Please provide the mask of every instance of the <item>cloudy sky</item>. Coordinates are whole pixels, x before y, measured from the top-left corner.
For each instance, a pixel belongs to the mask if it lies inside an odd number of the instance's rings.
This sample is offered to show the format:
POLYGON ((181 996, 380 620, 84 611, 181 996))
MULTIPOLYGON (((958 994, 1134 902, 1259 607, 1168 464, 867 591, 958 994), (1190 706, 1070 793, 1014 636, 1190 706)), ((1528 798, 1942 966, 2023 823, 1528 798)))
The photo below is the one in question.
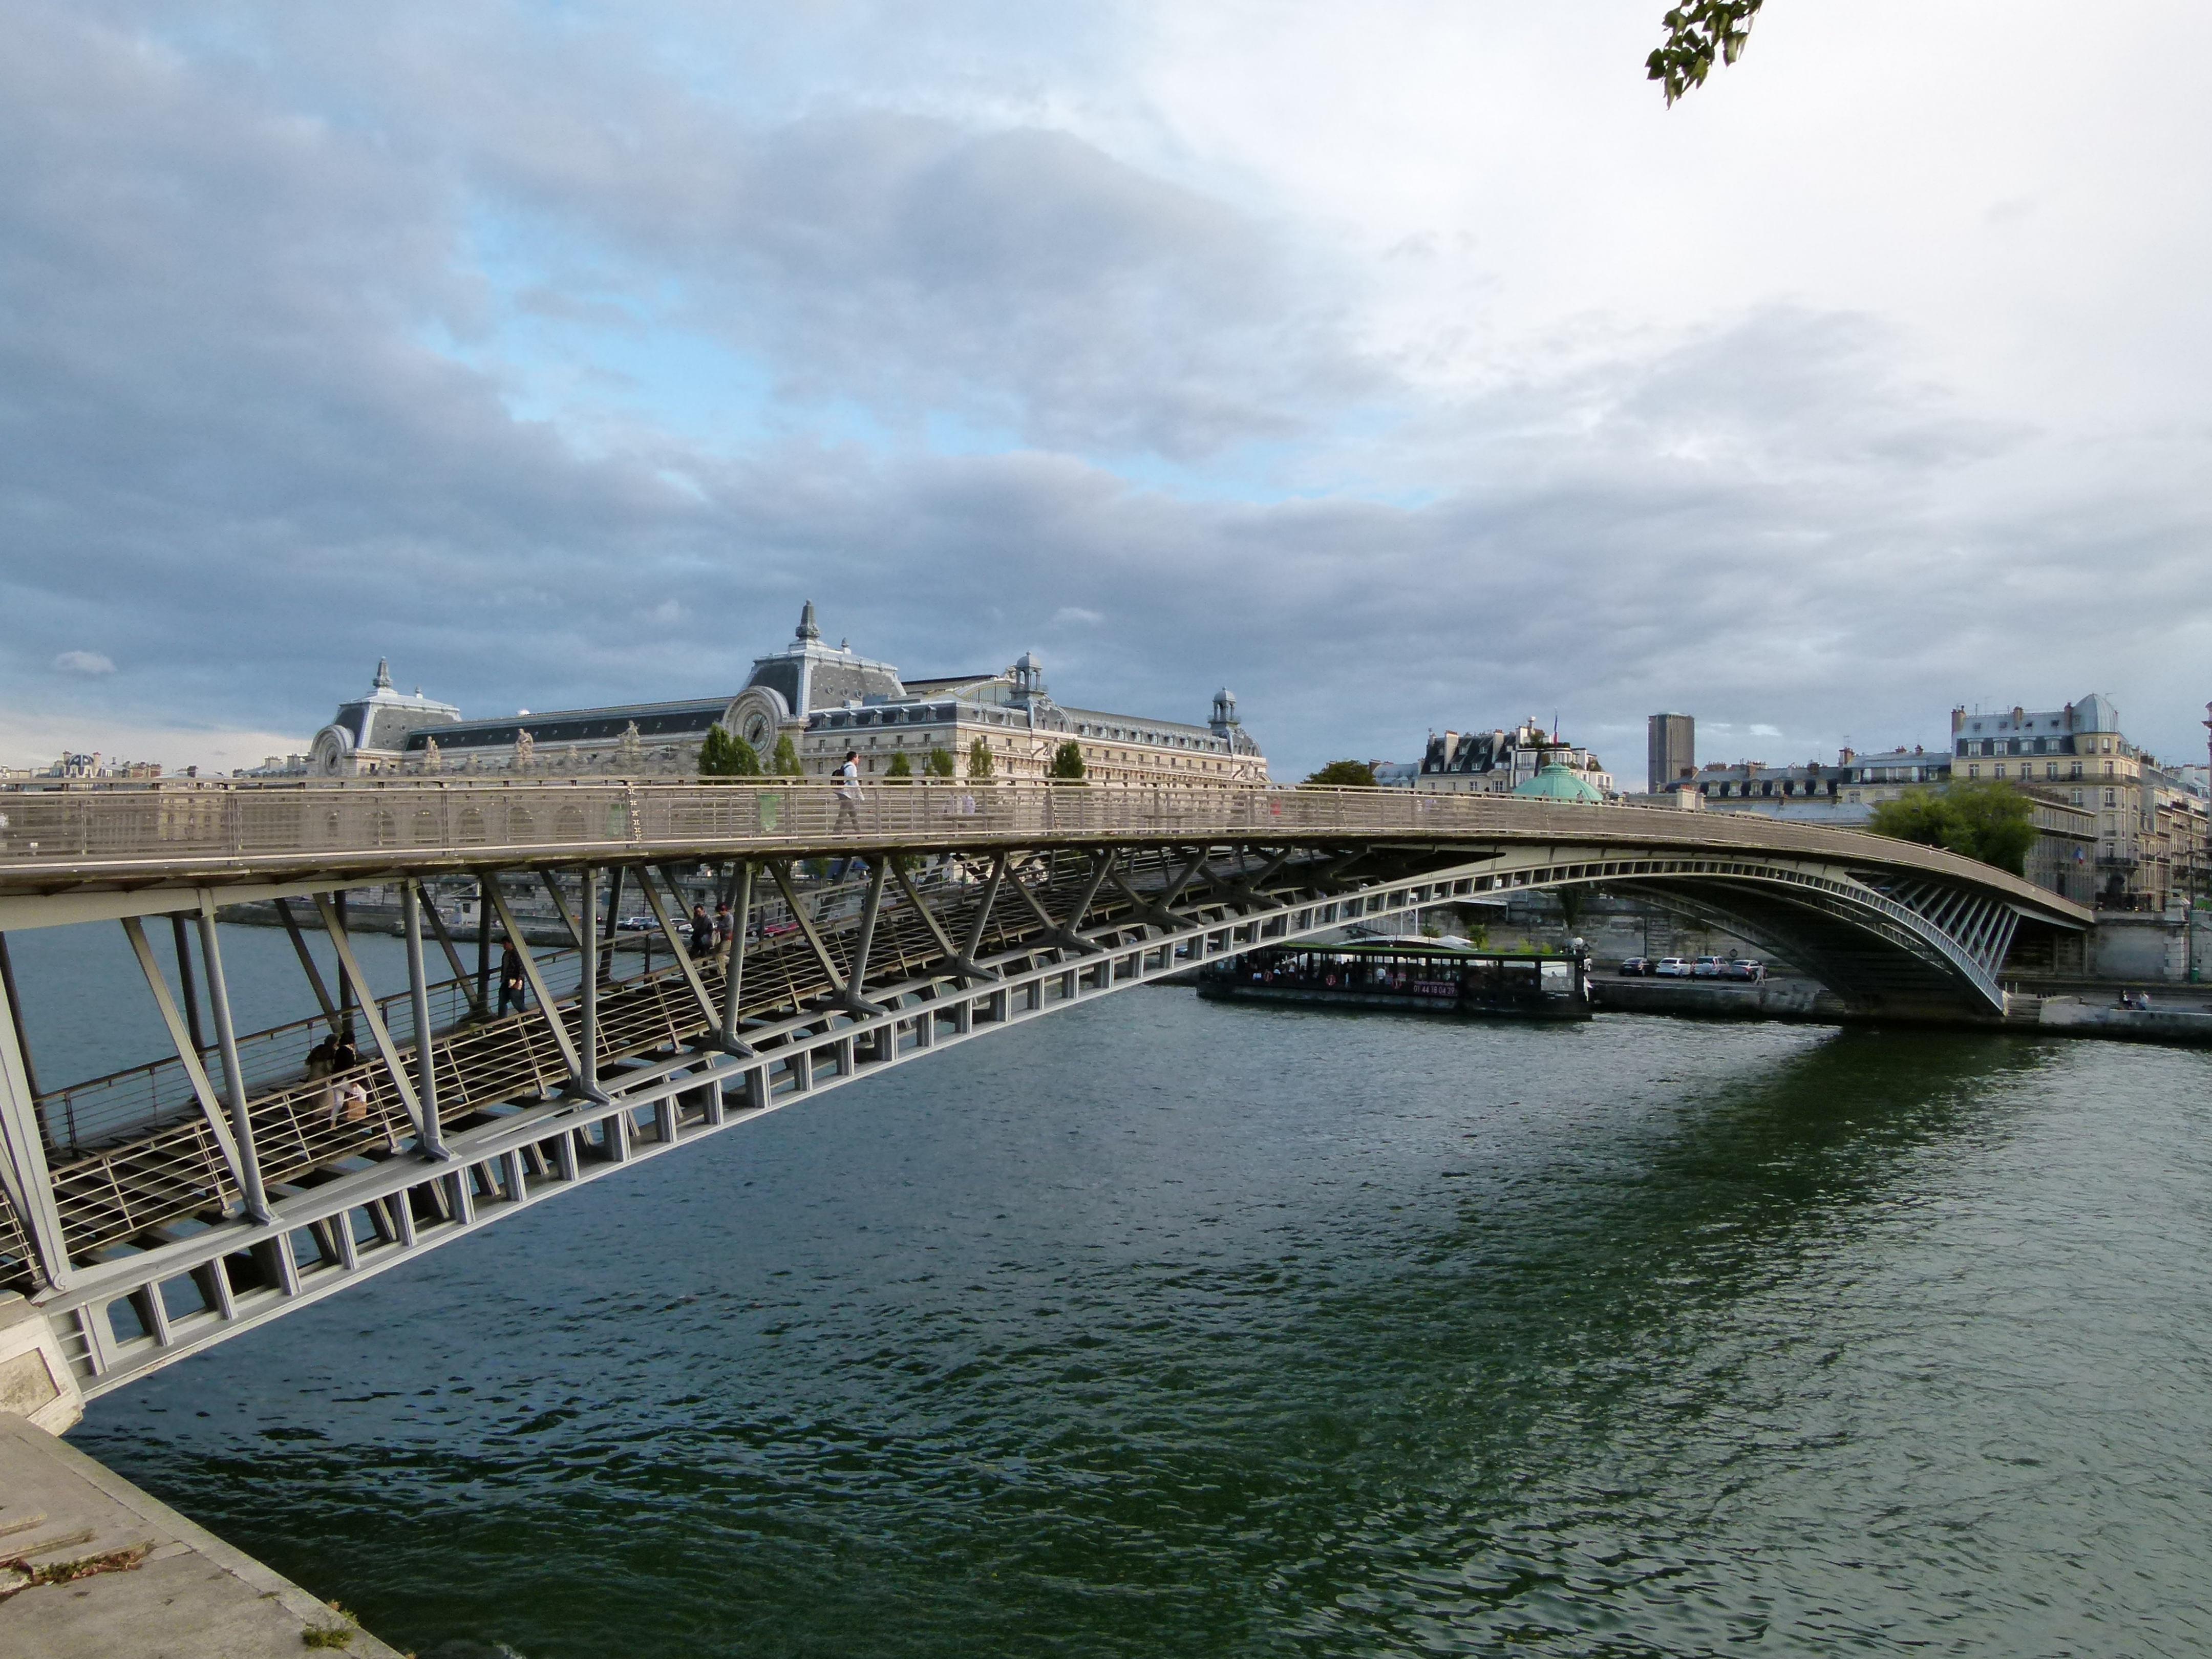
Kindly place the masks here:
POLYGON ((2163 754, 2200 759, 2211 690, 2212 152, 2200 88, 2212 8, 2152 0, 2084 13, 2051 0, 1772 0, 1742 63, 1670 111, 1642 76, 1662 0, 1158 0, 408 4, 0 3, 0 761, 46 760, 65 745, 226 767, 301 745, 386 654, 397 678, 480 713, 730 691, 812 597, 828 634, 916 672, 996 668, 1034 647, 1063 700, 1195 719, 1225 681, 1284 775, 1339 756, 1412 757, 1427 730, 1553 718, 1634 779, 1650 709, 1695 712, 1704 759, 1784 758, 1944 738, 1948 708, 2116 696, 2130 732, 2163 754))

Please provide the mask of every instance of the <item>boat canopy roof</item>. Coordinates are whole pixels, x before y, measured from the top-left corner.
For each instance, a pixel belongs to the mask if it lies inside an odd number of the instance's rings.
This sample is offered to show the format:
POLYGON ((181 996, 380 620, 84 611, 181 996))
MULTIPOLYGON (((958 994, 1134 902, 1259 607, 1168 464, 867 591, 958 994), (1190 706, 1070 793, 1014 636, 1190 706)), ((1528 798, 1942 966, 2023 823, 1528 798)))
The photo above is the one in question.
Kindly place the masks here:
POLYGON ((1307 953, 1365 958, 1480 960, 1566 960, 1569 952, 1541 950, 1495 951, 1480 948, 1462 941, 1411 939, 1403 941, 1364 940, 1336 944, 1308 941, 1260 947, 1273 951, 1307 953))

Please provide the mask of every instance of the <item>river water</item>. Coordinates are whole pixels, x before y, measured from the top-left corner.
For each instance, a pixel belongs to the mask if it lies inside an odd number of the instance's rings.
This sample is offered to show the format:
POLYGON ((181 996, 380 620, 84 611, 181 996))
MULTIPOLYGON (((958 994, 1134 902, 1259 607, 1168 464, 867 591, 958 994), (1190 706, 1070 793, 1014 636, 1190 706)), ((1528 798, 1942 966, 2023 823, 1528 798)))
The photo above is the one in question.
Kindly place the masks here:
POLYGON ((424 1658, 737 1656, 2199 1654, 2212 1650, 2212 1385, 2203 1296, 2212 1276, 2212 1055, 2098 1043, 1609 1017, 1572 1029, 1209 1006, 1179 990, 1125 993, 915 1063, 562 1198, 94 1405, 76 1443, 424 1658))

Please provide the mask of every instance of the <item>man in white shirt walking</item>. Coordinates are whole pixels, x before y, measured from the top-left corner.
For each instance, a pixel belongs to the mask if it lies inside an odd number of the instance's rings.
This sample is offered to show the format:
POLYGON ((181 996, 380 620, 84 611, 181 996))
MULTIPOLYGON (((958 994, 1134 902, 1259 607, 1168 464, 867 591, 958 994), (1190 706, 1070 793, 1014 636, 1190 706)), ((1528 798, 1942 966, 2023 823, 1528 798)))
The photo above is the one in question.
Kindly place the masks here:
MULTIPOLYGON (((860 788, 857 750, 848 750, 837 772, 836 809, 833 834, 842 834, 849 830, 857 834, 860 829, 859 806, 864 798, 860 788)), ((842 879, 854 860, 847 857, 839 859, 832 870, 832 879, 842 879)))
POLYGON ((863 799, 860 781, 857 750, 848 750, 838 771, 837 807, 833 833, 842 833, 849 829, 857 833, 860 826, 858 808, 863 799))

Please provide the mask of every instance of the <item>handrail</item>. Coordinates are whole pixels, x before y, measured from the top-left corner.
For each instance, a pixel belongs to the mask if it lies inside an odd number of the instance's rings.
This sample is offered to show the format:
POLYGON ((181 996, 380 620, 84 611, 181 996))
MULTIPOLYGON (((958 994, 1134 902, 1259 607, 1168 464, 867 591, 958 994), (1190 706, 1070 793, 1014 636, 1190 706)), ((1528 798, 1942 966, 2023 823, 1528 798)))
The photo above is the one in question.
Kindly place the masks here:
POLYGON ((215 880, 398 870, 420 873, 629 859, 830 855, 875 847, 922 852, 1099 839, 1154 842, 1214 838, 1407 836, 1587 843, 1600 839, 1708 852, 1731 848, 1969 880, 2083 926, 2090 913, 2019 878, 1951 853, 1852 830, 1743 815, 1406 790, 871 781, 851 802, 830 783, 467 777, 298 782, 204 780, 169 790, 129 785, 92 790, 0 788, 0 894, 40 892, 61 881, 215 880))
MULTIPOLYGON (((86 1150, 197 1112, 182 1060, 172 1054, 43 1091, 36 1098, 50 1148, 86 1150)), ((237 1036, 244 1079, 254 1093, 301 1076, 299 1054, 284 1046, 326 1024, 330 1017, 318 1012, 284 1024, 237 1036)), ((465 1025, 472 1011, 467 988, 471 975, 436 981, 427 988, 434 1009, 433 1037, 465 1025)), ((558 996, 566 997, 574 991, 581 953, 571 945, 541 950, 535 957, 558 996)), ((379 1011, 396 1041, 409 1048, 414 1043, 412 994, 404 988, 377 998, 379 1011)), ((857 879, 808 884, 803 890, 806 898, 830 907, 858 896, 866 884, 857 879)), ((773 915, 786 908, 780 896, 757 901, 747 919, 773 915)), ((925 892, 939 891, 942 882, 923 878, 919 886, 925 892)), ((613 980, 619 986, 643 975, 623 975, 613 980)), ((647 935, 648 959, 654 941, 647 935)))

